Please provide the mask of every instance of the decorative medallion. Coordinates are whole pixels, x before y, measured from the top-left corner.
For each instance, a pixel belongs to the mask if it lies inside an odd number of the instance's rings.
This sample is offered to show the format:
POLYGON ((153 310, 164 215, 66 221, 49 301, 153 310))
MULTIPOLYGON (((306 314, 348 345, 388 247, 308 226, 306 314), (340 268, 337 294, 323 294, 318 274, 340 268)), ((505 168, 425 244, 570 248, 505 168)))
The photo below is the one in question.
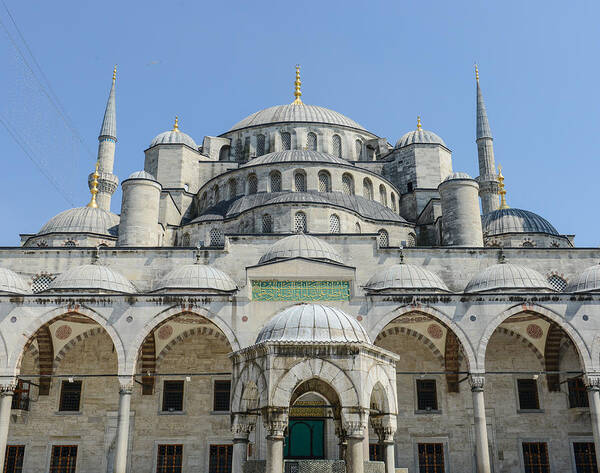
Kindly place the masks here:
POLYGON ((363 320, 363 318, 360 314, 359 316, 358 314, 357 319, 359 322, 363 320))
POLYGON ((172 336, 173 332, 173 327, 170 325, 166 324, 159 328, 158 333, 158 338, 162 340, 164 340, 168 339, 172 336))
POLYGON ((535 324, 529 324, 526 329, 527 333, 531 338, 536 339, 540 339, 543 335, 543 330, 539 325, 535 324))
POLYGON ((243 316, 242 319, 243 322, 247 322, 248 318, 247 316, 243 316))
POLYGON ((57 329, 55 333, 56 338, 60 340, 65 340, 69 338, 72 332, 72 330, 70 326, 66 325, 62 325, 57 328, 57 329))
POLYGON ((428 326, 427 331, 427 332, 432 338, 437 339, 441 339, 443 336, 443 332, 442 328, 437 324, 433 323, 428 326))

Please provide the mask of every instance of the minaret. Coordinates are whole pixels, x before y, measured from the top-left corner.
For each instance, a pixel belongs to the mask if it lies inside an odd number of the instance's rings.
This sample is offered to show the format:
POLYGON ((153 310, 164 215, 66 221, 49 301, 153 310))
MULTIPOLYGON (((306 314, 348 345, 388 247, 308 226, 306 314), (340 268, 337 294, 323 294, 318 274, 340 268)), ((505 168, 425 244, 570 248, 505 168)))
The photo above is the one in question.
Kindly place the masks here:
POLYGON ((478 151, 479 171, 480 175, 477 179, 479 184, 479 195, 481 199, 482 213, 485 214, 493 211, 499 209, 499 193, 498 182, 495 170, 495 164, 493 144, 493 139, 490 128, 483 98, 479 82, 479 75, 477 65, 475 65, 477 88, 477 111, 476 140, 478 151))
MULTIPOLYGON (((113 72, 112 84, 99 136, 98 157, 99 168, 97 200, 98 207, 110 212, 111 198, 118 185, 118 178, 113 173, 115 146, 117 140, 116 133, 116 114, 115 97, 116 65, 113 72)), ((90 190, 92 187, 93 175, 91 173, 88 180, 90 190)))

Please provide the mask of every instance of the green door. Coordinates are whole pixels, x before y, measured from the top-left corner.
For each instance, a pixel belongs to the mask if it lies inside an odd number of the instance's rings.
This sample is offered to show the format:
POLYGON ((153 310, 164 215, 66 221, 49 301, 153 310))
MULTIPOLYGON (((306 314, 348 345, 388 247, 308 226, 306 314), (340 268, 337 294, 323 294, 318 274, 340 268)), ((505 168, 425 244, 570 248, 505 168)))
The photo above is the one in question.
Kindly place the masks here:
POLYGON ((324 459, 324 420, 318 420, 298 419, 296 420, 290 420, 288 430, 289 433, 285 440, 284 451, 284 457, 287 459, 324 459))

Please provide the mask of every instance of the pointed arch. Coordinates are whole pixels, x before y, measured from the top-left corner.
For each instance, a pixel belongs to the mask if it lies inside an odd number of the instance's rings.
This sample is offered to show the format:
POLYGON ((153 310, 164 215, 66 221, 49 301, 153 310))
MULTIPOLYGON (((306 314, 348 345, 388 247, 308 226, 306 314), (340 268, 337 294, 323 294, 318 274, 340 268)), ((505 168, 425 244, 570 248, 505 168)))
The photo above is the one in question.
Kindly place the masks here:
POLYGON ((263 370, 256 362, 247 362, 238 376, 234 375, 232 384, 231 413, 244 413, 249 409, 248 400, 252 403, 256 402, 256 408, 265 407, 268 401, 268 389, 263 370), (253 392, 254 388, 256 388, 256 392, 253 392), (248 395, 252 392, 251 396, 248 395))

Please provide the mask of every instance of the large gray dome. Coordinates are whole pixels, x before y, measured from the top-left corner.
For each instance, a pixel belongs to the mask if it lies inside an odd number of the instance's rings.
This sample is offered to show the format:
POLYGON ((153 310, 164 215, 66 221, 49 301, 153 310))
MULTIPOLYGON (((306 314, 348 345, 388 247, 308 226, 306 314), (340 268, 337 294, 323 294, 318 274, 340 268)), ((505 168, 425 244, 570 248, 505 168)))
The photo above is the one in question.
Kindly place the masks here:
POLYGON ((545 219, 538 215, 532 212, 524 210, 512 208, 500 209, 482 215, 482 227, 484 236, 491 236, 508 233, 543 233, 553 235, 559 235, 558 231, 545 219))
POLYGON ((344 126, 366 131, 363 127, 353 120, 337 112, 326 108, 313 105, 301 104, 287 104, 285 105, 280 105, 261 110, 245 118, 233 126, 229 131, 233 131, 249 127, 281 123, 303 122, 316 123, 344 126))
POLYGON ((220 270, 207 265, 197 264, 190 264, 175 269, 166 275, 156 286, 155 291, 166 290, 214 290, 228 292, 237 290, 237 285, 227 274, 220 270))
POLYGON ((294 162, 320 162, 347 165, 349 165, 349 162, 343 159, 321 152, 306 150, 285 150, 266 154, 252 159, 241 167, 248 167, 266 164, 294 162))
POLYGON ((600 263, 586 269, 571 281, 567 287, 565 292, 583 292, 600 291, 600 263))
POLYGON ((351 342, 359 342, 370 343, 367 333, 360 323, 339 309, 318 304, 301 304, 287 308, 272 318, 263 328, 256 339, 256 343, 269 341, 284 342, 315 343, 338 342, 344 343, 351 342))
POLYGON ((196 150, 198 149, 198 147, 194 140, 188 135, 178 130, 171 130, 162 133, 156 136, 152 141, 150 145, 150 148, 160 144, 183 144, 188 146, 196 150))
POLYGON ((468 284, 464 292, 468 293, 473 292, 481 292, 497 290, 527 290, 531 289, 554 290, 549 283, 540 273, 534 270, 523 266, 507 263, 498 263, 487 268, 475 275, 468 284))
POLYGON ((326 242, 318 238, 303 234, 298 234, 283 238, 275 243, 259 260, 259 264, 284 259, 302 257, 311 259, 326 260, 343 264, 342 258, 336 250, 326 242))
POLYGON ((120 219, 118 215, 100 208, 84 207, 78 207, 61 212, 46 223, 37 234, 40 235, 52 233, 91 233, 105 235, 116 236, 120 219))
POLYGON ((447 147, 445 143, 441 137, 430 131, 422 129, 418 129, 409 132, 403 135, 396 143, 395 148, 401 148, 409 145, 416 144, 439 144, 445 147, 447 147))
POLYGON ((0 292, 4 293, 19 294, 25 294, 30 292, 28 285, 25 282, 18 274, 8 269, 0 268, 0 292))
POLYGON ((419 266, 403 263, 393 265, 382 269, 377 272, 370 278, 365 287, 368 291, 397 290, 401 289, 410 290, 418 290, 449 291, 444 282, 435 274, 419 266))
POLYGON ((135 286, 121 274, 105 266, 97 264, 89 264, 76 267, 68 270, 57 277, 50 284, 47 291, 98 291, 116 293, 133 293, 137 292, 135 286))

